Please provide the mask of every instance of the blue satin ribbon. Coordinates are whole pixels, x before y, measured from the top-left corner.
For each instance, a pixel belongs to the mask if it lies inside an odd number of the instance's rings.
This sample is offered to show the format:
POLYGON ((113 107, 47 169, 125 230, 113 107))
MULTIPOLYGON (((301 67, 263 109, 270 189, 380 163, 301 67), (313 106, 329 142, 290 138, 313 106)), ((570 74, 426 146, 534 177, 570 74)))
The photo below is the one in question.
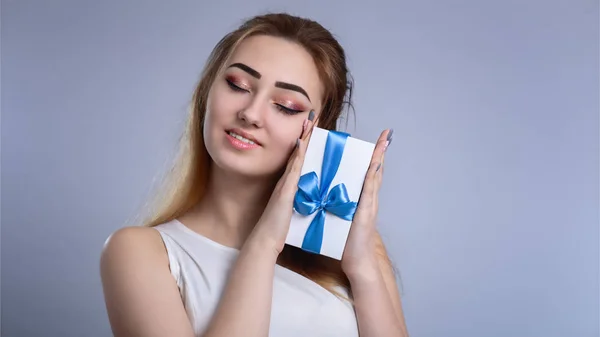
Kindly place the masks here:
POLYGON ((357 203, 350 200, 345 185, 341 183, 328 190, 337 172, 344 150, 347 138, 351 135, 346 133, 335 131, 329 131, 327 138, 321 170, 321 175, 320 184, 317 174, 313 171, 305 174, 300 177, 298 185, 298 190, 294 199, 294 209, 300 214, 306 216, 316 213, 307 230, 301 248, 304 250, 315 253, 320 253, 322 244, 325 219, 325 212, 328 212, 348 221, 352 221, 357 205, 357 203))

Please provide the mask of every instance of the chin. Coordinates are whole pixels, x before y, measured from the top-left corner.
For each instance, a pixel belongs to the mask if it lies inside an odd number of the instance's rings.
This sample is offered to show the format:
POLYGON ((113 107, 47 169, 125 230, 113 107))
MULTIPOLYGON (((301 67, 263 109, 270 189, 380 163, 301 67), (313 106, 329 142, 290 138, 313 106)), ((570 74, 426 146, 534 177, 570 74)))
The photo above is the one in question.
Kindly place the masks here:
POLYGON ((270 177, 280 172, 281 168, 272 166, 273 160, 266 159, 258 152, 262 149, 255 149, 257 153, 241 153, 224 149, 214 149, 217 151, 208 151, 213 161, 214 165, 224 172, 235 175, 252 178, 263 178, 270 177), (214 155, 210 152, 216 152, 214 155))

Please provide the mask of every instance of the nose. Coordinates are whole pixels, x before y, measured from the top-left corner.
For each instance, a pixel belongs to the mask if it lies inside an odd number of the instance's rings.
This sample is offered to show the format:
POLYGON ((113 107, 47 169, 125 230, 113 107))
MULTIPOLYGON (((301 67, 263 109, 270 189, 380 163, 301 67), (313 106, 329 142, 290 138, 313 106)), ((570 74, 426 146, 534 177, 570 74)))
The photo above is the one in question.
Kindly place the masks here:
POLYGON ((249 105, 239 111, 238 116, 239 118, 248 124, 255 127, 262 127, 264 123, 264 116, 266 109, 265 105, 261 101, 258 97, 255 97, 250 103, 249 105))

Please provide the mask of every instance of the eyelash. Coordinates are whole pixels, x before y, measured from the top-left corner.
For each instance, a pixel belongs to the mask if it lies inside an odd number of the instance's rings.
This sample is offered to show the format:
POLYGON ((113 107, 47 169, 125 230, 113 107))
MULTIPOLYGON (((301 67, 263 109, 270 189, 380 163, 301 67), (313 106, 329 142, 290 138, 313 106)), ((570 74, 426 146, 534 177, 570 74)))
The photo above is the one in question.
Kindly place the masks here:
POLYGON ((296 110, 285 107, 279 104, 275 104, 276 108, 282 112, 289 115, 294 115, 298 113, 302 112, 302 110, 296 110))
MULTIPOLYGON (((279 104, 275 104, 275 107, 280 111, 288 115, 293 115, 302 112, 302 110, 299 110, 291 109, 279 104)), ((243 93, 244 92, 249 92, 249 91, 238 86, 228 79, 226 79, 227 84, 230 88, 232 91, 237 92, 243 93)))
POLYGON ((248 91, 234 84, 231 80, 227 79, 226 80, 226 81, 228 85, 233 91, 240 92, 248 92, 248 91))

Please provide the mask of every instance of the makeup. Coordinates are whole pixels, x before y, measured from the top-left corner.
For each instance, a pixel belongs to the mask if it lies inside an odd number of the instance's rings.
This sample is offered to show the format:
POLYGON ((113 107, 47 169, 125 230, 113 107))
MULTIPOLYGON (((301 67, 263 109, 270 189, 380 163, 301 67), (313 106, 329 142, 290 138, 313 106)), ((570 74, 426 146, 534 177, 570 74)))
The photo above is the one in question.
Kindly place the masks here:
POLYGON ((301 87, 300 86, 288 83, 278 81, 276 82, 275 83, 275 87, 279 88, 298 92, 305 96, 309 101, 310 103, 310 99, 307 92, 301 87))
POLYGON ((230 144, 235 148, 239 150, 248 150, 256 148, 261 145, 250 135, 240 130, 235 129, 233 130, 226 131, 226 137, 230 144))
POLYGON ((238 68, 246 72, 252 76, 258 79, 260 79, 262 76, 259 72, 245 64, 241 63, 235 63, 231 65, 227 68, 231 68, 233 67, 238 68))
POLYGON ((386 143, 384 148, 384 152, 386 151, 389 146, 390 145, 391 145, 393 138, 393 134, 394 130, 393 129, 389 129, 391 130, 388 133, 386 143))
POLYGON ((238 78, 235 76, 230 75, 226 76, 226 81, 228 85, 232 90, 237 91, 245 92, 249 92, 249 86, 245 84, 238 78))
POLYGON ((302 112, 308 110, 304 107, 305 106, 289 100, 286 100, 281 103, 278 103, 282 106, 296 113, 302 112))

